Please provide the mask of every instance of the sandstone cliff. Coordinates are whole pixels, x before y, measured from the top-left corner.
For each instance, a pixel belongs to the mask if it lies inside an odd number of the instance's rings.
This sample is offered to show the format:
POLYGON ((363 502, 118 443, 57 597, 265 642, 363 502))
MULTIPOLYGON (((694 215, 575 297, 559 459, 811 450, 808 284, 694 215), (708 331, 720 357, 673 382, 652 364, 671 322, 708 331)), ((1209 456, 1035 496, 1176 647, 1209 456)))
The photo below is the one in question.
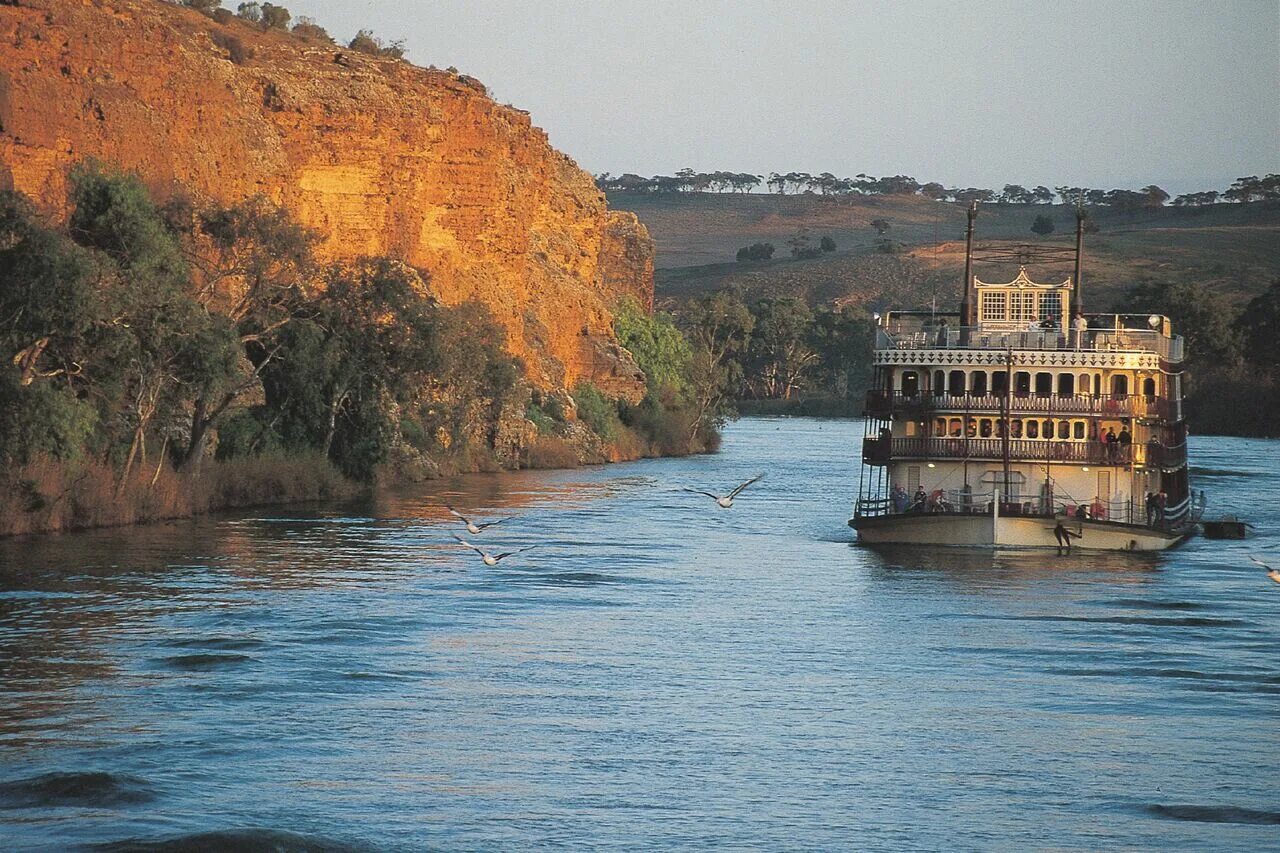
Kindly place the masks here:
POLYGON ((433 293, 447 305, 478 297, 508 330, 510 350, 525 360, 531 380, 545 388, 567 387, 588 378, 609 393, 636 397, 644 386, 633 361, 613 338, 608 303, 624 293, 652 304, 653 243, 632 213, 610 211, 589 175, 552 147, 523 111, 494 103, 474 80, 257 28, 236 20, 223 26, 196 12, 155 0, 15 0, 0 4, 0 188, 20 189, 55 214, 65 205, 65 170, 89 156, 139 172, 160 196, 179 183, 199 194, 226 201, 264 193, 326 236, 322 251, 331 258, 390 253, 431 272, 433 293), (236 38, 249 56, 230 46, 236 38))

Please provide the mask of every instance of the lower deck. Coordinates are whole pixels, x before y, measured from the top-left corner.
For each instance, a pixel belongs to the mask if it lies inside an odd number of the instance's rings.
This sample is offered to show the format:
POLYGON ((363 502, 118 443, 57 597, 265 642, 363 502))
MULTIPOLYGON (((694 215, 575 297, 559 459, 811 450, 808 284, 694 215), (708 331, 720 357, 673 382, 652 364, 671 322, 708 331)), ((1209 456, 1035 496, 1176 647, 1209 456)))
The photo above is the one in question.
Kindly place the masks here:
POLYGON ((908 544, 938 546, 1024 548, 1060 548, 1064 537, 1069 538, 1071 547, 1089 550, 1160 551, 1181 543, 1195 528, 1188 525, 1169 530, 1129 523, 1044 516, 1012 516, 940 512, 895 514, 852 518, 848 523, 858 531, 860 541, 870 544, 908 544))

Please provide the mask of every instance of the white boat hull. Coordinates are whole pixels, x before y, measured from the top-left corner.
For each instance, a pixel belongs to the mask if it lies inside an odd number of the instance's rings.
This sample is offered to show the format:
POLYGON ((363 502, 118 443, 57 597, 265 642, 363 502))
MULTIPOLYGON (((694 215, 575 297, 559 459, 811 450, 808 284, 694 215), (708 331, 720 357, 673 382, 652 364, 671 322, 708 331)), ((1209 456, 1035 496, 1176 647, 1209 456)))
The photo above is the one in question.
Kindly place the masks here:
MULTIPOLYGON (((1048 518, 942 513, 915 514, 856 518, 848 523, 858 531, 860 541, 870 544, 899 544, 999 548, 1059 548, 1054 531, 1058 520, 1048 518)), ((1064 527, 1073 534, 1071 547, 1090 550, 1127 551, 1159 551, 1178 545, 1189 534, 1185 531, 1166 532, 1137 525, 1100 521, 1081 521, 1063 520, 1064 527)))

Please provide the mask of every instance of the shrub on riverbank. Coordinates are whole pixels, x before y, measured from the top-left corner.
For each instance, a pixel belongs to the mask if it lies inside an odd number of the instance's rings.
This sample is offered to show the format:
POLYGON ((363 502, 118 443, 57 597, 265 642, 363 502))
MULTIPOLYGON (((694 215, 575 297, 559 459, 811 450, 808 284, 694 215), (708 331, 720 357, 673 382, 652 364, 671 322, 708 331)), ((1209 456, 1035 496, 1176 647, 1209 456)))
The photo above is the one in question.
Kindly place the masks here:
POLYGON ((354 496, 361 490, 320 457, 312 455, 292 458, 270 457, 204 465, 198 476, 171 469, 165 461, 155 467, 136 467, 124 481, 111 465, 97 460, 64 461, 43 455, 7 474, 0 482, 0 536, 17 535, 125 525, 189 517, 219 510, 258 505, 336 499, 354 496))

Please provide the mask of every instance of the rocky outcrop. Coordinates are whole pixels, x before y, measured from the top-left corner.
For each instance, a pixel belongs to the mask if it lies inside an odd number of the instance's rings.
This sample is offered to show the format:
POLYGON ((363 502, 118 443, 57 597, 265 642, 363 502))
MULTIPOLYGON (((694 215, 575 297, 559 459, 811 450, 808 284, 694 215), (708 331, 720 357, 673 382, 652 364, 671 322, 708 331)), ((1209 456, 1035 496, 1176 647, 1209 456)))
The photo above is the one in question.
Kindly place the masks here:
POLYGON ((71 165, 90 156, 137 172, 162 196, 180 184, 196 194, 227 201, 262 193, 323 234, 322 253, 331 258, 388 253, 430 273, 432 293, 448 305, 475 298, 487 304, 508 332, 510 350, 525 361, 531 381, 544 388, 562 388, 589 379, 610 394, 635 397, 643 390, 643 377, 612 335, 610 302, 629 294, 648 306, 652 300, 653 245, 633 214, 610 211, 589 175, 556 150, 522 110, 496 104, 473 79, 258 28, 237 20, 222 25, 194 11, 155 0, 17 0, 17 5, 0 5, 0 187, 19 189, 56 214, 65 206, 65 174, 71 165))

